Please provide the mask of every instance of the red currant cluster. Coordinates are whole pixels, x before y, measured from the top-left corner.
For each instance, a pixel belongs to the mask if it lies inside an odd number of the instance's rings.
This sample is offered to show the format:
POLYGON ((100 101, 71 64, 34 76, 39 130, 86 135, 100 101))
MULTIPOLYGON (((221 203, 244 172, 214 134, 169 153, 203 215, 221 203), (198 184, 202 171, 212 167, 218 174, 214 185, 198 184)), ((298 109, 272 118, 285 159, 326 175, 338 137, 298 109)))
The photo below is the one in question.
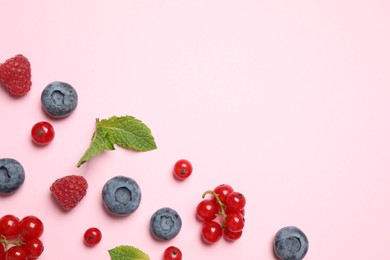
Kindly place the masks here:
POLYGON ((0 218, 0 260, 28 260, 37 259, 42 254, 44 247, 43 242, 39 239, 43 233, 44 227, 42 221, 38 218, 34 216, 27 216, 20 220, 15 215, 5 215, 0 218))
POLYGON ((203 195, 203 200, 198 205, 196 209, 196 215, 198 219, 203 222, 201 233, 202 238, 207 244, 212 244, 220 240, 222 236, 229 241, 234 241, 241 238, 245 222, 244 217, 245 212, 244 208, 246 203, 246 199, 242 193, 233 190, 232 186, 225 184, 223 184, 218 186, 213 190, 206 191, 203 195), (213 195, 209 198, 206 198, 207 195, 213 195))

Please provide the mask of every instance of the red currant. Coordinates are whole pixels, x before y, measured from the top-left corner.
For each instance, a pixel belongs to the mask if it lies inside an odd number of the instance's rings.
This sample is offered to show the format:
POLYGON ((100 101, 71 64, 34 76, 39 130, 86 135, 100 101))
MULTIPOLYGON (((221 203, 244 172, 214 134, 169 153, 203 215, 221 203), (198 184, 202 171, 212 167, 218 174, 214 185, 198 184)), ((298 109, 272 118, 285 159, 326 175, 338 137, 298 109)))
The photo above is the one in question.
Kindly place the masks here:
POLYGON ((1 260, 1 256, 5 255, 6 251, 5 246, 3 242, 0 242, 0 258, 1 260))
POLYGON ((218 196, 221 202, 224 203, 226 202, 226 196, 233 192, 233 188, 229 185, 225 184, 222 184, 218 186, 214 189, 214 191, 218 196))
POLYGON ((201 235, 203 239, 206 243, 211 244, 215 243, 221 239, 222 235, 222 228, 219 223, 218 223, 214 221, 208 221, 204 223, 202 227, 201 235))
POLYGON ((225 228, 223 231, 223 236, 226 240, 231 241, 235 241, 239 239, 242 235, 242 231, 237 232, 233 232, 225 228))
POLYGON ((84 234, 84 241, 86 245, 90 246, 94 246, 98 244, 101 240, 102 238, 102 234, 100 230, 97 228, 93 227, 88 229, 87 229, 84 234))
POLYGON ((23 246, 27 256, 30 259, 37 259, 42 253, 44 249, 43 243, 40 239, 36 238, 34 238, 30 240, 26 242, 27 243, 23 246))
POLYGON ((243 217, 240 213, 234 212, 227 215, 225 221, 225 227, 230 231, 234 232, 238 232, 242 231, 244 227, 245 221, 243 217))
POLYGON ((245 207, 246 201, 246 199, 244 195, 238 192, 232 192, 226 197, 226 201, 225 204, 228 209, 232 211, 236 211, 238 212, 245 207))
POLYGON ((180 180, 183 180, 189 177, 192 173, 193 169, 192 165, 188 160, 182 159, 180 160, 179 160, 175 163, 173 172, 175 177, 180 180))
POLYGON ((36 144, 41 145, 46 145, 50 143, 54 138, 55 134, 53 126, 49 123, 45 121, 42 121, 37 123, 33 126, 31 131, 32 139, 36 144))
POLYGON ((27 258, 26 252, 25 251, 22 246, 12 246, 7 250, 6 257, 7 260, 26 260, 27 258))
POLYGON ((28 241, 34 238, 38 238, 42 235, 44 228, 42 221, 38 218, 34 216, 25 216, 19 223, 19 230, 21 237, 25 240, 23 241, 28 241))
POLYGON ((198 205, 196 209, 196 215, 199 220, 204 221, 210 221, 216 218, 216 217, 219 212, 220 207, 218 203, 214 200, 210 199, 203 199, 198 205))
POLYGON ((13 215, 4 215, 4 216, 0 218, 0 234, 4 236, 9 239, 16 238, 19 233, 19 228, 18 226, 19 222, 19 218, 13 215))
POLYGON ((174 246, 171 246, 167 248, 166 249, 164 252, 164 260, 182 260, 182 253, 180 249, 174 246))
MULTIPOLYGON (((225 208, 225 214, 228 214, 233 212, 237 212, 237 211, 234 211, 229 208, 225 208)), ((245 208, 242 208, 242 209, 238 211, 238 213, 239 213, 243 216, 245 216, 245 208)))

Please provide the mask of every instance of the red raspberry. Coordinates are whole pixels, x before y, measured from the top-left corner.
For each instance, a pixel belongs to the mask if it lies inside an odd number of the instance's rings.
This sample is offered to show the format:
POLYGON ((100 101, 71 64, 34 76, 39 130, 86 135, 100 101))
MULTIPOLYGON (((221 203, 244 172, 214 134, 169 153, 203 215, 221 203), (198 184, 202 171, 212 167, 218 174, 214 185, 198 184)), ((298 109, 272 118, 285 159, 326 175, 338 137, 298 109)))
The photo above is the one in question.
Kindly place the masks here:
POLYGON ((88 186, 88 184, 85 178, 81 176, 75 175, 69 175, 58 179, 51 185, 50 190, 59 203, 65 210, 69 210, 75 207, 81 200, 86 194, 88 186))
POLYGON ((20 54, 19 54, 5 61, 4 63, 0 64, 0 83, 4 85, 12 95, 21 96, 27 93, 30 89, 32 84, 31 79, 31 68, 30 63, 27 58, 20 54))

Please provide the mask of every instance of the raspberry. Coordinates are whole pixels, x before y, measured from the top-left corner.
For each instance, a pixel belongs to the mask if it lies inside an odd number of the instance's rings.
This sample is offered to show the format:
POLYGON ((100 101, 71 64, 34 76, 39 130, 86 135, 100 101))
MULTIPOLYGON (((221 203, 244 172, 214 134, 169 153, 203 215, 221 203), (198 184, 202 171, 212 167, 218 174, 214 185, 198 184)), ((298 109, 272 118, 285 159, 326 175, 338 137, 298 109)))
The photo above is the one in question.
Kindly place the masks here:
POLYGON ((31 81, 31 68, 30 63, 27 58, 20 54, 19 54, 5 61, 4 63, 0 64, 0 83, 4 85, 8 90, 12 94, 16 96, 21 96, 27 93, 30 89, 32 84, 31 81))
POLYGON ((88 186, 88 184, 85 178, 81 176, 75 175, 70 175, 58 179, 51 185, 50 190, 55 198, 59 203, 65 210, 69 210, 75 207, 81 200, 86 194, 88 186))

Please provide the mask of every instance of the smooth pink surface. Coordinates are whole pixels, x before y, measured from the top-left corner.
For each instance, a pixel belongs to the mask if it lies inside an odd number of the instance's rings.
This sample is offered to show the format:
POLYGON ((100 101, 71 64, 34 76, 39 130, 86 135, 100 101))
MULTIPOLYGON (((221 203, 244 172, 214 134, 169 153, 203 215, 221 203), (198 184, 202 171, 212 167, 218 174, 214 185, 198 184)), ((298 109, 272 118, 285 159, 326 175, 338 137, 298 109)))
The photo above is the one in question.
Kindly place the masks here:
POLYGON ((94 259, 109 259, 108 249, 124 244, 136 246, 150 255, 151 259, 161 259, 165 248, 171 245, 180 246, 185 259, 274 259, 272 252, 272 239, 277 230, 288 225, 297 225, 308 235, 310 246, 306 259, 318 260, 341 259, 390 259, 388 245, 390 210, 390 125, 389 121, 390 101, 390 2, 384 0, 362 1, 335 0, 261 1, 244 0, 240 1, 140 1, 128 0, 106 1, 10 1, 0 0, 0 61, 19 53, 24 54, 32 63, 33 89, 23 98, 13 98, 2 88, 0 92, 1 114, 0 157, 11 157, 20 161, 26 169, 26 181, 20 190, 12 196, 0 198, 0 214, 38 215, 45 223, 43 260, 94 259), (205 246, 200 239, 200 224, 194 217, 195 208, 203 192, 221 183, 229 184, 247 196, 245 233, 235 244, 222 241, 212 246, 205 246), (142 120, 151 128, 159 149, 150 152, 138 153, 119 148, 95 158, 80 168, 75 166, 88 145, 94 129, 95 118, 107 118, 113 115, 132 115, 142 120), (114 175, 127 175, 138 181, 143 193, 141 205, 132 216, 121 218, 112 217, 102 208, 101 189, 105 182, 114 175), (40 93, 47 84, 57 80, 69 82, 78 90, 80 104, 70 117, 59 120, 48 119, 41 108, 40 93), (64 213, 50 197, 49 187, 55 179, 70 174, 84 175, 89 183, 88 194, 77 207, 64 213), (158 242, 148 232, 148 222, 154 211, 163 206, 173 207, 181 214, 183 222, 182 232, 171 242, 158 242), (55 141, 45 147, 37 147, 31 141, 30 132, 32 125, 41 120, 51 121, 56 131, 55 141), (172 177, 172 166, 180 158, 190 159, 195 169, 190 178, 181 183, 172 177), (104 235, 101 243, 93 248, 86 247, 82 242, 84 230, 92 226, 99 227, 104 235))

